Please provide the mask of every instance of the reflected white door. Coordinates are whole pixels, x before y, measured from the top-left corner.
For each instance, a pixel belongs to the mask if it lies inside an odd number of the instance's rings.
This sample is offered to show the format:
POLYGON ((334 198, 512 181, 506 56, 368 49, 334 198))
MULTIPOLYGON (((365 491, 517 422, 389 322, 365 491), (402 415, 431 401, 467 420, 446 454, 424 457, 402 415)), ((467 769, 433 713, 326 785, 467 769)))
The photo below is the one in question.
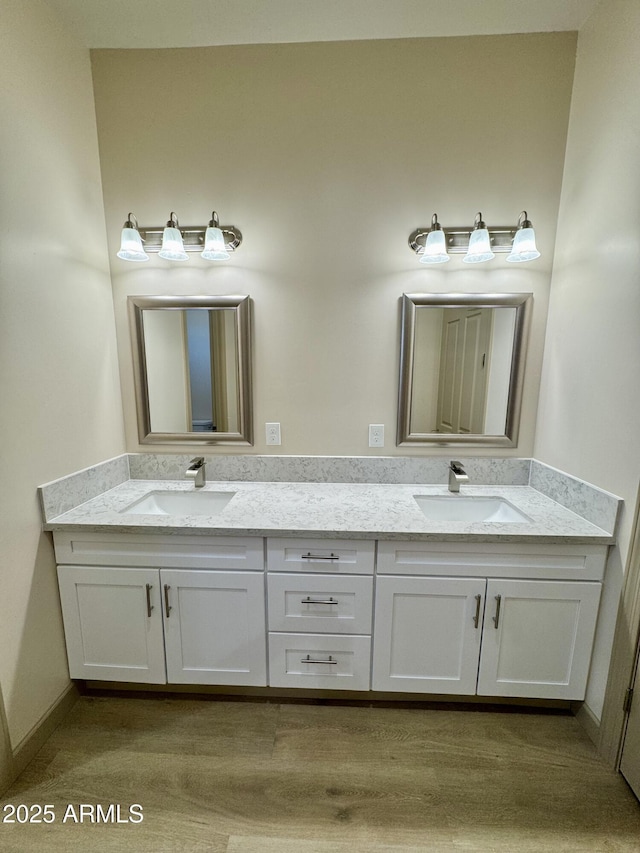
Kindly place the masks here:
POLYGON ((437 427, 439 433, 468 434, 484 433, 487 383, 491 339, 492 309, 472 307, 444 310, 438 404, 437 427))

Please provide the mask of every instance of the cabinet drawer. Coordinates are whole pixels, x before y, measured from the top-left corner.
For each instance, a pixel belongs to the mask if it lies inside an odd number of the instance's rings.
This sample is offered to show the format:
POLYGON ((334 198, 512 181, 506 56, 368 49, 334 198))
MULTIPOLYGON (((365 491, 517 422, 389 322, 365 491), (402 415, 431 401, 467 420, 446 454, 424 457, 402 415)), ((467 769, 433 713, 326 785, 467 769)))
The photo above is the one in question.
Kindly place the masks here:
POLYGON ((252 570, 264 570, 264 547, 262 537, 241 537, 182 535, 64 532, 54 532, 54 543, 57 562, 67 564, 124 566, 132 567, 145 566, 164 568, 197 568, 252 570))
POLYGON ((267 543, 267 564, 269 571, 284 572, 312 572, 346 574, 373 574, 375 557, 375 540, 292 539, 282 538, 268 538, 267 543))
POLYGON ((499 543, 495 544, 473 543, 408 541, 378 541, 377 574, 428 575, 467 577, 487 577, 552 579, 567 580, 602 580, 607 552, 607 545, 529 544, 499 543))
POLYGON ((367 690, 370 686, 370 665, 371 643, 369 636, 359 636, 269 633, 270 685, 276 687, 299 687, 319 689, 367 690))
POLYGON ((280 632, 316 632, 339 634, 367 634, 371 633, 373 578, 363 576, 303 575, 287 574, 269 574, 268 579, 268 598, 269 630, 280 632))

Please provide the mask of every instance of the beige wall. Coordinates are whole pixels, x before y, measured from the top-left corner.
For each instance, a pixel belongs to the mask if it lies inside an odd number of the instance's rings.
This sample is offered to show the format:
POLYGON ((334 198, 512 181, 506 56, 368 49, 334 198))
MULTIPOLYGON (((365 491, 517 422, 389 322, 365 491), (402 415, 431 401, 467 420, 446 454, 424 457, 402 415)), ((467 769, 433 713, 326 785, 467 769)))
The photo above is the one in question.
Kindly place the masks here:
POLYGON ((506 453, 531 455, 575 52, 575 33, 557 33, 473 38, 238 46, 179 50, 97 50, 92 55, 105 205, 115 303, 128 450, 138 450, 126 300, 128 294, 250 294, 254 301, 256 446, 247 452, 342 455, 452 452, 395 448, 400 296, 405 291, 532 291, 535 302, 520 444, 506 453), (471 224, 479 209, 490 224, 513 224, 524 207, 534 221, 543 257, 533 265, 509 265, 502 255, 489 266, 469 268, 457 257, 442 270, 424 269, 407 247, 408 235, 437 212, 443 225, 471 224), (130 210, 146 225, 162 224, 174 209, 183 225, 207 222, 212 208, 243 231, 245 242, 230 262, 216 266, 194 257, 186 264, 166 264, 155 255, 147 265, 128 264, 115 258, 121 226, 130 210), (380 452, 367 447, 369 422, 386 424, 386 447, 380 452), (282 423, 282 447, 264 447, 264 422, 282 423))
POLYGON ((640 259, 640 64, 637 57, 640 40, 640 4, 635 0, 604 0, 580 33, 551 292, 549 318, 535 447, 535 457, 621 496, 625 501, 619 539, 609 567, 587 702, 596 716, 600 716, 619 592, 628 551, 640 472, 640 285, 639 281, 640 259))
POLYGON ((0 426, 2 449, 0 468, 0 560, 2 580, 2 617, 0 621, 0 683, 14 749, 69 685, 52 549, 49 538, 42 534, 36 487, 41 483, 122 452, 124 443, 116 354, 89 56, 69 37, 47 3, 36 0, 3 0, 0 24, 0 146, 3 164, 0 174, 0 426))
MULTIPOLYGON (((246 452, 367 454, 367 423, 386 424, 386 454, 440 452, 395 449, 400 294, 423 291, 533 291, 535 305, 520 444, 508 453, 535 456, 625 497, 620 542, 611 562, 588 702, 599 716, 614 620, 640 471, 640 405, 635 390, 640 367, 639 306, 640 214, 637 207, 640 73, 634 53, 640 34, 640 8, 631 0, 606 0, 581 33, 564 178, 563 165, 575 46, 573 34, 292 45, 261 45, 161 51, 95 51, 93 61, 110 263, 113 280, 127 450, 138 448, 126 309, 127 294, 249 293, 253 297, 257 444, 246 452), (537 264, 513 268, 501 258, 484 268, 468 269, 457 258, 442 270, 424 270, 406 247, 408 234, 436 211, 444 225, 470 222, 479 208, 491 224, 512 222, 524 206, 533 218, 543 256, 537 264), (188 265, 128 265, 115 258, 120 228, 129 209, 145 224, 159 224, 175 209, 184 224, 205 222, 213 208, 244 232, 245 243, 229 263, 214 267, 193 256, 188 265), (264 447, 264 421, 281 421, 284 443, 277 449, 264 447), (549 292, 551 301, 537 428, 535 422, 549 292), (604 237, 594 250, 581 223, 599 228, 604 237)), ((42 535, 35 493, 37 484, 121 452, 125 448, 88 53, 66 33, 45 2, 5 0, 0 35, 1 148, 7 167, 0 174, 0 374, 3 483, 0 517, 5 617, 0 623, 0 679, 14 748, 68 686, 50 539, 42 535), (80 238, 72 239, 61 225, 73 220, 80 238)))

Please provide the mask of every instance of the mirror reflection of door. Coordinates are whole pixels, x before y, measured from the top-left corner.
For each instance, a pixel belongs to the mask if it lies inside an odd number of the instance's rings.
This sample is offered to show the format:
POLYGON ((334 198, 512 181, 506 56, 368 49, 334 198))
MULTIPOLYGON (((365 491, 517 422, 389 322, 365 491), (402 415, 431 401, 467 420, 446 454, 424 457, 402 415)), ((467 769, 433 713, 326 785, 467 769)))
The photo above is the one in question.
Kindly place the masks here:
POLYGON ((508 406, 515 332, 516 310, 510 307, 462 306, 450 307, 420 305, 416 310, 414 352, 411 388, 411 432, 438 434, 502 435, 505 430, 508 406))
POLYGON ((438 403, 436 431, 440 433, 478 434, 484 431, 493 313, 492 309, 471 307, 445 309, 443 319, 438 403))

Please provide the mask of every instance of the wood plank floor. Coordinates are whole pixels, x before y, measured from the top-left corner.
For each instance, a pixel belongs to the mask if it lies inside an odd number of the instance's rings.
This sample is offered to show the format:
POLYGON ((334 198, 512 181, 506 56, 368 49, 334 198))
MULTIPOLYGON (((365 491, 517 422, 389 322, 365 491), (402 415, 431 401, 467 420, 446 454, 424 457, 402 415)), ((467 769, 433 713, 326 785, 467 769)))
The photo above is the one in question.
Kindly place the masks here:
POLYGON ((621 778, 602 764, 576 719, 566 714, 372 707, 190 699, 91 697, 84 696, 0 803, 3 820, 12 815, 12 805, 52 805, 53 823, 0 823, 1 853, 40 851, 91 851, 250 853, 415 853, 419 851, 477 851, 481 853, 591 853, 640 851, 640 805, 621 778), (109 819, 108 806, 120 805, 120 821, 128 820, 130 804, 142 805, 142 822, 90 822, 98 803, 109 819), (86 808, 80 823, 80 803, 86 808))

